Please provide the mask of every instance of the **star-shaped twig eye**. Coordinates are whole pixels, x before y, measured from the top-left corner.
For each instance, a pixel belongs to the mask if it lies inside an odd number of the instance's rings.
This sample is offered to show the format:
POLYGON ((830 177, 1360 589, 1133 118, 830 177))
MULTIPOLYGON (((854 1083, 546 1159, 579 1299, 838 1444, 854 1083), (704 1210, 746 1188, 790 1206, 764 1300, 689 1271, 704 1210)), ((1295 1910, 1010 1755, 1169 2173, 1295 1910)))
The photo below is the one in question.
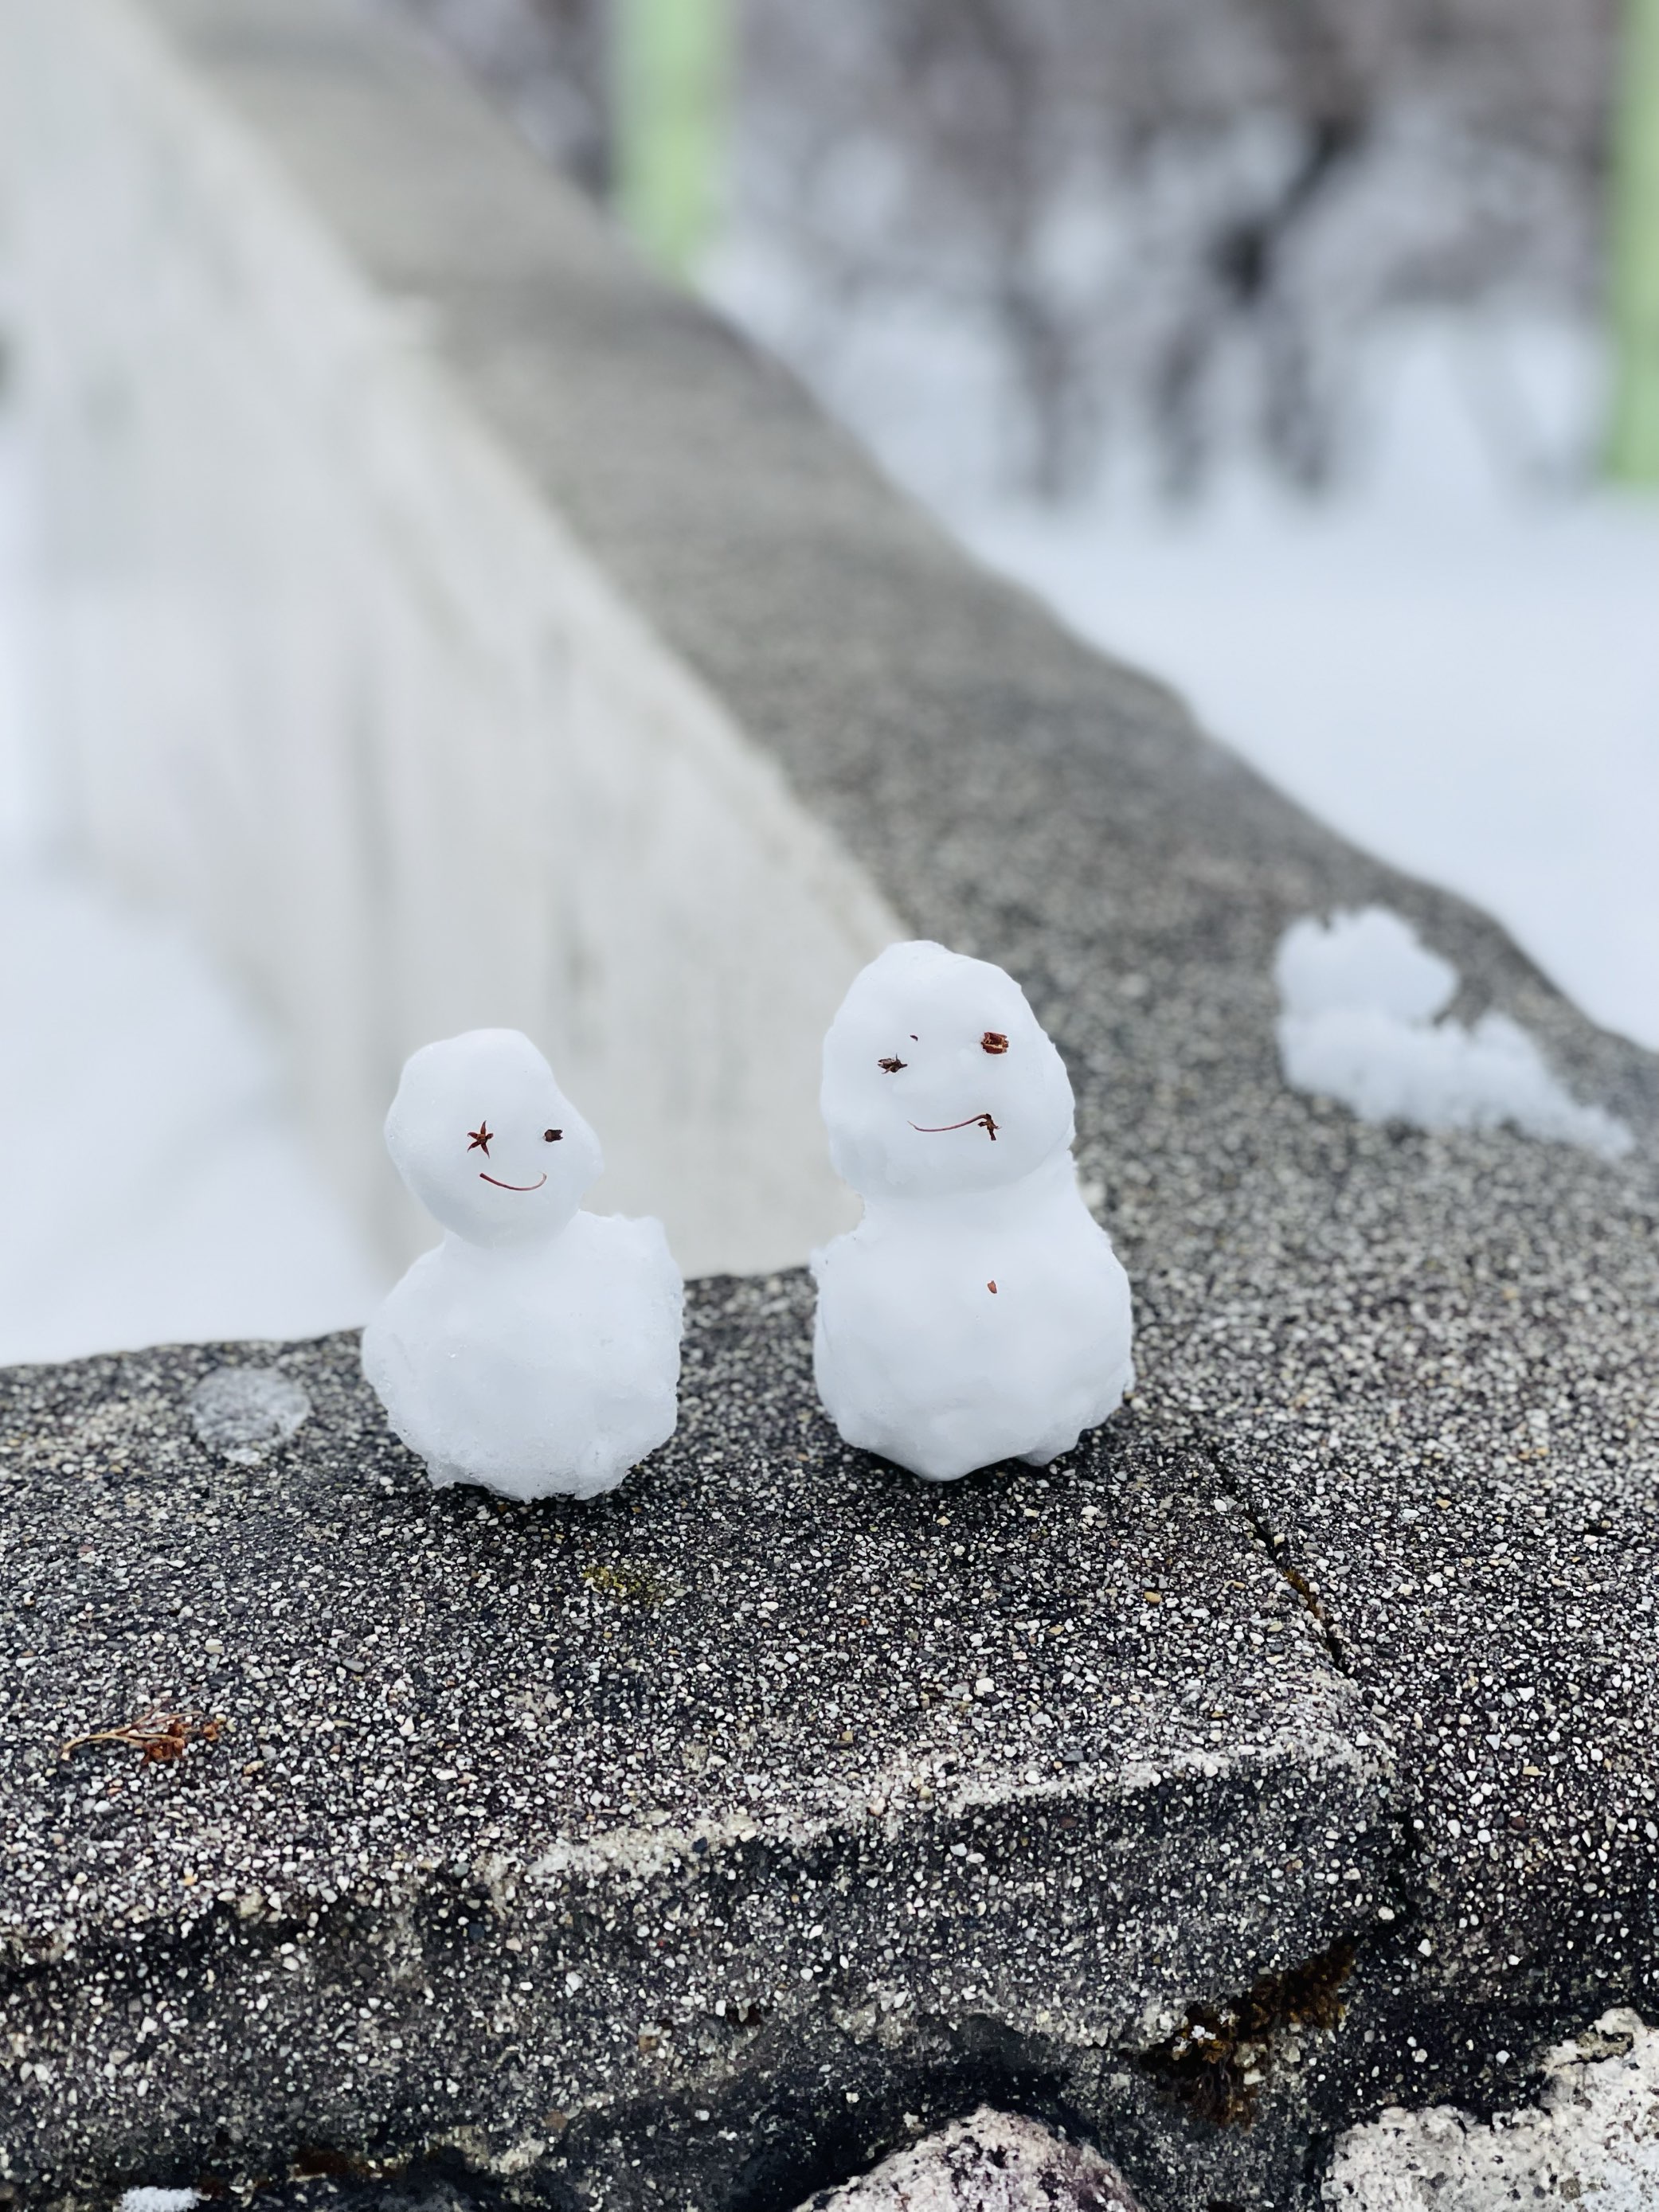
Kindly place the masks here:
POLYGON ((887 1056, 880 1059, 878 1062, 878 1068, 889 1073, 896 1073, 901 1071, 908 1065, 896 1056, 887 1056))
POLYGON ((480 1149, 488 1158, 493 1133, 489 1131, 486 1121, 482 1120, 477 1130, 468 1133, 470 1139, 469 1150, 480 1149))

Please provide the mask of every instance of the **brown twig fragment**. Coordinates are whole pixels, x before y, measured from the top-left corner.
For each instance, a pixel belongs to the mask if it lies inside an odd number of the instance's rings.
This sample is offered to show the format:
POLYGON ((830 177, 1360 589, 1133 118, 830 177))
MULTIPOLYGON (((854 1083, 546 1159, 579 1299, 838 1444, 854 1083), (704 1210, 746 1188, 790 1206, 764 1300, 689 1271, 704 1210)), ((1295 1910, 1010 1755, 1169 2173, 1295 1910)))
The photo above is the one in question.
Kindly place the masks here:
POLYGON ((946 1133, 971 1127, 982 1127, 992 1141, 997 1141, 998 1126, 990 1112, 983 1112, 971 1116, 957 1123, 932 1127, 913 1124, 909 1125, 920 1133, 946 1133))
POLYGON ((60 1759, 66 1759, 80 1747, 100 1743, 117 1744, 139 1751, 143 1763, 168 1764, 179 1759, 191 1741, 216 1742, 224 1726, 221 1719, 157 1711, 144 1715, 117 1728, 93 1732, 70 1740, 61 1747, 60 1759))

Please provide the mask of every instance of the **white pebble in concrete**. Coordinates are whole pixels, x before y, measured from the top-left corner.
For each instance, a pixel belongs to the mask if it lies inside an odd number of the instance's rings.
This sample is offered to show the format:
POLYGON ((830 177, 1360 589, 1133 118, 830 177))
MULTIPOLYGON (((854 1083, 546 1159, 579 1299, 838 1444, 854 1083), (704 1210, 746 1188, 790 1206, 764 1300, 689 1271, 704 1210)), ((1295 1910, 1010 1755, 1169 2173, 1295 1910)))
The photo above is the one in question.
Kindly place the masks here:
POLYGON ((1323 2191, 1326 2205, 1349 2212, 1495 2212, 1520 2204, 1594 2203, 1596 2212, 1650 2212, 1659 2201, 1659 2039, 1632 2010, 1613 2009, 1546 2059, 1544 2083, 1537 2104, 1483 2123, 1455 2107, 1439 2106, 1414 2113, 1394 2107, 1340 2139, 1323 2191))

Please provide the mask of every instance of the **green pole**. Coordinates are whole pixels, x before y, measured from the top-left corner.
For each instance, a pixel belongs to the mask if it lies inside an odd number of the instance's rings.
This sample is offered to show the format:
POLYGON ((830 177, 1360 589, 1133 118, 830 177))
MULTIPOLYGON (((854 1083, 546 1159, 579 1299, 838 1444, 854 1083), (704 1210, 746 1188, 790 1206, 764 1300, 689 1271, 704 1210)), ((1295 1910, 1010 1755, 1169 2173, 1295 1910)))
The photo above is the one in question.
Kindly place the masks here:
POLYGON ((681 278, 690 275, 712 234, 718 211, 730 74, 732 0, 614 0, 617 199, 624 221, 646 252, 660 268, 681 278))
POLYGON ((1610 277, 1614 386, 1607 449, 1607 472, 1616 480, 1633 485, 1659 486, 1659 0, 1626 0, 1613 137, 1610 216, 1610 277))

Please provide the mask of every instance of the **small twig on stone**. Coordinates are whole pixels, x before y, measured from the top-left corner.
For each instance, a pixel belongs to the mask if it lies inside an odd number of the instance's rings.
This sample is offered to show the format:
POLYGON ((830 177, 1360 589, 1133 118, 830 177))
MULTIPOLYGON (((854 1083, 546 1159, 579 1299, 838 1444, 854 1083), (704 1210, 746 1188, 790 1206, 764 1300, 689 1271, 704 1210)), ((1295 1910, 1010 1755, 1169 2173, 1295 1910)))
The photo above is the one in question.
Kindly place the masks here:
POLYGON ((80 1747, 98 1743, 117 1744, 140 1751, 143 1763, 167 1764, 179 1759, 191 1741, 212 1742, 218 1739, 223 1724, 218 1717, 200 1718, 180 1713, 150 1712, 118 1728, 89 1733, 68 1741, 60 1749, 60 1759, 67 1759, 80 1747))

